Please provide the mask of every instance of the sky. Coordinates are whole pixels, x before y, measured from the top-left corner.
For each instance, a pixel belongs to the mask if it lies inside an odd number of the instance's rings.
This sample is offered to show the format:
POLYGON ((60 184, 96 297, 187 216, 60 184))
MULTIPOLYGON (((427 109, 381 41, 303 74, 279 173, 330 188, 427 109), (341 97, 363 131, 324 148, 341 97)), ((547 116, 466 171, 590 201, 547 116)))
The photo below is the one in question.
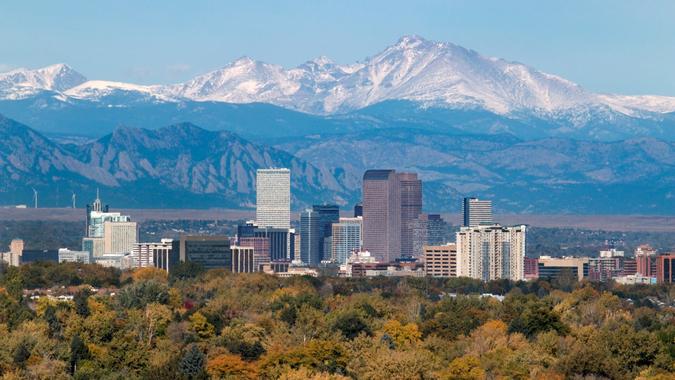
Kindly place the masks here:
POLYGON ((341 64, 353 63, 375 54, 407 34, 415 34, 431 40, 452 42, 483 54, 520 62, 578 83, 592 91, 631 94, 675 95, 675 0, 612 1, 587 0, 457 1, 355 1, 351 0, 329 1, 235 1, 138 1, 118 0, 109 2, 74 0, 69 2, 41 1, 0 2, 0 72, 19 67, 37 68, 55 63, 67 63, 90 79, 101 79, 147 84, 176 83, 221 67, 242 55, 291 68, 322 54, 341 64))

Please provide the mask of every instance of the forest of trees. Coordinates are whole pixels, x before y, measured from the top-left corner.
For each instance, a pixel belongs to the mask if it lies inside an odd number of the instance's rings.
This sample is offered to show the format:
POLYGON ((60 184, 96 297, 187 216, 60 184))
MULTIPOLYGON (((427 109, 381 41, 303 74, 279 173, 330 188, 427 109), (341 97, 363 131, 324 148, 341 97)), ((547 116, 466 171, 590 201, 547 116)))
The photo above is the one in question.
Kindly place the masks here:
POLYGON ((524 282, 497 281, 485 284, 469 279, 381 278, 357 279, 299 277, 283 279, 263 274, 233 274, 222 271, 201 271, 199 267, 183 266, 170 277, 152 267, 129 273, 94 265, 34 263, 20 267, 0 267, 0 379, 384 379, 564 379, 568 378, 607 379, 672 379, 675 368, 675 309, 643 301, 652 297, 671 305, 675 297, 675 286, 620 286, 615 284, 524 282), (59 289, 63 286, 75 286, 73 300, 31 299, 24 289, 43 288, 59 289), (108 288, 107 296, 91 292, 91 286, 108 288), (502 301, 481 293, 505 294, 502 301))

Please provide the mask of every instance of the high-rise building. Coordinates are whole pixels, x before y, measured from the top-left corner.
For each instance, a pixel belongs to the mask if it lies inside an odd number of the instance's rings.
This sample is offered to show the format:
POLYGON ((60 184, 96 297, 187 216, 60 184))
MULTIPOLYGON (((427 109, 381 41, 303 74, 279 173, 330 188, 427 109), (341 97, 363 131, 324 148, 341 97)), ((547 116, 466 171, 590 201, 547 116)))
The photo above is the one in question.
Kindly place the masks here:
POLYGON ((330 259, 331 254, 332 234, 332 224, 339 221, 339 207, 336 205, 314 205, 312 209, 308 209, 301 213, 300 227, 301 243, 301 259, 306 265, 315 266, 319 265, 321 261, 330 259))
POLYGON ((462 227, 456 235, 456 240, 458 263, 458 276, 469 277, 487 281, 499 279, 524 280, 524 266, 526 226, 505 227, 498 225, 486 226, 462 227))
POLYGON ((525 257, 524 260, 524 278, 527 280, 531 280, 536 279, 539 277, 538 272, 538 262, 539 262, 537 258, 525 257))
POLYGON ((424 266, 426 276, 435 277, 457 277, 457 251, 456 244, 452 243, 444 245, 433 245, 435 246, 425 245, 423 248, 424 266))
POLYGON ((21 256, 23 252, 24 248, 24 241, 21 239, 13 239, 9 246, 10 251, 0 253, 2 260, 11 266, 19 266, 21 263, 21 256))
POLYGON ((122 254, 131 253, 135 244, 138 242, 137 237, 138 233, 137 222, 126 222, 106 221, 103 226, 104 232, 103 240, 104 244, 104 250, 105 254, 122 254))
POLYGON ((234 273, 252 273, 258 270, 255 266, 254 251, 254 247, 231 246, 232 256, 232 264, 231 271, 234 273))
POLYGON ((283 228, 290 229, 290 206, 291 202, 290 189, 290 169, 280 168, 278 169, 258 169, 256 176, 256 224, 261 227, 283 228))
POLYGON ((492 202, 488 200, 481 200, 472 197, 470 198, 464 198, 463 203, 463 226, 468 227, 493 224, 492 211, 492 202))
POLYGON ((401 217, 400 221, 401 229, 401 256, 406 257, 414 257, 413 242, 413 232, 411 228, 411 224, 422 212, 422 181, 419 180, 416 173, 397 173, 400 188, 401 212, 401 217))
POLYGON ((614 248, 603 250, 601 250, 599 257, 589 258, 589 279, 592 281, 600 281, 604 282, 621 275, 623 270, 624 251, 618 251, 614 248))
POLYGON ((413 249, 412 256, 419 258, 423 256, 424 252, 423 247, 426 245, 434 246, 441 245, 444 241, 444 237, 445 223, 439 214, 420 214, 417 218, 409 223, 412 236, 412 245, 413 249))
POLYGON ((332 233, 331 260, 339 264, 345 264, 352 253, 361 251, 362 242, 362 233, 363 217, 355 217, 353 218, 340 218, 338 223, 332 223, 332 233))
POLYGON ((318 266, 321 260, 320 251, 320 244, 322 244, 322 229, 320 223, 320 217, 318 213, 312 209, 307 209, 301 213, 300 220, 301 249, 300 247, 301 256, 300 258, 303 263, 310 266, 318 266))
POLYGON ((395 170, 367 170, 363 177, 363 249, 369 251, 378 262, 390 262, 401 256, 401 197, 399 180, 395 170))
POLYGON ((648 245, 641 245, 636 248, 634 255, 636 262, 636 273, 642 276, 649 277, 656 277, 656 259, 657 251, 648 245))
POLYGON ((363 215, 363 207, 361 203, 358 203, 354 205, 353 217, 362 217, 363 215))
POLYGON ((669 254, 661 255, 657 256, 656 263, 656 277, 657 283, 662 283, 675 284, 675 253, 671 253, 669 254))
POLYGON ((99 257, 105 254, 104 241, 103 237, 85 237, 82 241, 82 251, 89 251, 93 258, 99 257))
POLYGON ((179 252, 178 258, 182 262, 194 262, 200 265, 205 269, 220 269, 231 270, 232 264, 232 253, 230 247, 230 241, 228 237, 224 236, 183 235, 182 235, 178 241, 173 241, 173 245, 172 249, 179 252))

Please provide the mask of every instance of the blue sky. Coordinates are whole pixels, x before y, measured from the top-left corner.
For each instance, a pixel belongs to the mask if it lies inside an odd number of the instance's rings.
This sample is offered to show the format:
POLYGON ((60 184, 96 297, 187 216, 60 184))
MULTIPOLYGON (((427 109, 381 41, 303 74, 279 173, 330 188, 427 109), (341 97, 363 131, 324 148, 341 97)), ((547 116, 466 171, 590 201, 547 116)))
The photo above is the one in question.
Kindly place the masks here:
POLYGON ((429 39, 453 42, 484 54, 522 62, 544 71, 560 75, 595 91, 635 94, 675 95, 675 1, 530 1, 351 1, 126 1, 102 2, 84 0, 67 2, 45 1, 0 2, 0 71, 15 67, 38 67, 59 62, 68 63, 89 78, 147 83, 169 83, 183 81, 195 75, 218 68, 243 55, 256 59, 291 67, 320 55, 325 55, 340 63, 351 63, 376 53, 406 34, 417 34, 429 39))

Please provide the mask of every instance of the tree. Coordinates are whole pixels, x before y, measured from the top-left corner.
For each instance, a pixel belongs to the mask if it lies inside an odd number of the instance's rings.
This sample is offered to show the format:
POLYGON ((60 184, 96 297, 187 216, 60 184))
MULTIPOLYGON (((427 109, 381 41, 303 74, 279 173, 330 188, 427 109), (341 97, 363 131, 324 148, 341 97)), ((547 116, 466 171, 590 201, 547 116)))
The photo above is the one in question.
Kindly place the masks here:
POLYGON ((31 354, 31 350, 30 343, 24 339, 15 347, 14 351, 12 356, 14 364, 22 368, 24 368, 27 361, 31 354))
POLYGON ((396 347, 401 347, 420 342, 421 334, 416 324, 412 323, 404 325, 397 320, 389 320, 384 324, 383 329, 384 333, 391 338, 396 347))
POLYGON ((547 306, 538 301, 527 303, 524 311, 519 316, 512 320, 509 328, 509 332, 519 332, 530 338, 535 337, 538 333, 553 330, 560 334, 565 334, 569 329, 562 323, 559 316, 547 306))
POLYGON ((193 344, 187 350, 184 354, 180 362, 179 367, 180 372, 190 379, 201 379, 206 377, 205 368, 205 364, 206 358, 204 354, 197 346, 193 344))
POLYGON ((75 302, 75 307, 76 313, 82 317, 87 317, 90 313, 88 303, 88 299, 90 295, 89 290, 83 288, 76 292, 73 298, 74 304, 75 302))
POLYGON ((450 380, 481 380, 486 378, 485 371, 480 366, 480 361, 476 356, 466 355, 462 357, 454 359, 450 364, 446 372, 443 374, 442 378, 450 380))
POLYGON ((207 372, 212 378, 221 379, 256 379, 257 377, 256 371, 254 366, 244 361, 238 355, 225 354, 221 354, 207 361, 207 372))
POLYGON ((191 325, 193 331, 202 339, 208 339, 212 337, 215 333, 215 329, 213 325, 209 323, 204 315, 199 312, 196 312, 189 318, 191 325))
POLYGON ((82 360, 88 359, 90 357, 90 353, 88 348, 81 338, 79 334, 75 334, 71 340, 70 345, 70 372, 72 376, 76 372, 78 363, 82 360))
POLYGON ((370 327, 361 315, 355 311, 348 311, 338 315, 333 324, 333 330, 340 332, 346 339, 353 339, 360 334, 372 335, 372 331, 370 327))

